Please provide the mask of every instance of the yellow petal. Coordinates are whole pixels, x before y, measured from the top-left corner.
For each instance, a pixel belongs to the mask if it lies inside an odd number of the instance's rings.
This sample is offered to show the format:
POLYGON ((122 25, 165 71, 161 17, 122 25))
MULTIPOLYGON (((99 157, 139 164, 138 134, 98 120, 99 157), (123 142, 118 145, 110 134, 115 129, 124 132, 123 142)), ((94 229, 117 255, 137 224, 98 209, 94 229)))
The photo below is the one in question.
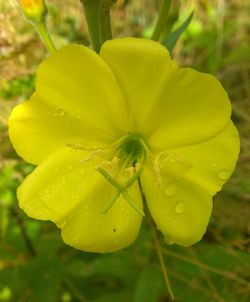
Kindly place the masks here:
MULTIPOLYGON (((72 246, 86 251, 103 252, 116 250, 124 247, 133 242, 137 235, 140 227, 141 220, 141 216, 121 197, 117 200, 111 209, 105 214, 103 214, 109 203, 116 191, 112 186, 96 169, 106 157, 102 151, 97 151, 90 153, 80 150, 75 150, 71 148, 62 148, 50 156, 42 163, 27 177, 18 190, 19 205, 29 216, 40 219, 49 219, 56 223, 62 230, 62 235, 65 242, 72 246)), ((140 207, 142 207, 142 203, 136 183, 129 191, 130 194, 140 207)))
POLYGON ((10 138, 18 154, 31 163, 38 164, 48 155, 59 148, 72 143, 96 143, 100 144, 107 143, 114 140, 127 130, 125 103, 118 86, 110 69, 100 57, 91 50, 83 46, 77 45, 70 45, 55 52, 46 59, 38 68, 36 84, 36 91, 30 100, 25 102, 14 109, 9 120, 9 128, 10 138))
POLYGON ((239 149, 239 141, 238 134, 231 121, 224 131, 216 137, 208 142, 177 149, 168 150, 158 158, 154 164, 154 169, 148 165, 143 173, 142 178, 143 188, 145 192, 150 212, 157 226, 162 232, 166 238, 167 242, 188 246, 200 240, 205 232, 208 223, 212 208, 212 197, 222 186, 230 176, 234 168, 238 157, 239 149))
POLYGON ((167 50, 157 42, 142 39, 128 38, 108 41, 104 44, 101 51, 101 55, 111 68, 115 76, 128 103, 130 109, 131 117, 130 126, 134 132, 141 134, 147 138, 151 148, 162 150, 169 147, 174 147, 206 141, 222 131, 228 122, 230 117, 230 103, 226 93, 217 79, 210 75, 198 72, 189 68, 179 68, 174 62, 170 60, 167 50))
POLYGON ((150 40, 135 38, 124 38, 107 41, 103 44, 100 55, 107 63, 109 65, 115 76, 126 100, 128 105, 130 117, 130 125, 131 131, 137 133, 142 131, 144 127, 146 119, 154 104, 169 72, 172 68, 170 57, 168 52, 165 47, 158 43, 150 40))
POLYGON ((183 175, 187 180, 198 185, 211 195, 213 195, 220 191, 222 186, 230 177, 235 167, 239 155, 240 147, 239 135, 231 120, 225 129, 225 130, 214 138, 206 142, 185 147, 167 150, 166 153, 170 158, 181 161, 189 167, 183 175))
POLYGON ((171 188, 167 194, 160 187, 151 170, 145 169, 142 179, 143 189, 145 193, 149 210, 155 222, 158 229, 164 234, 166 242, 170 244, 174 243, 185 246, 189 246, 200 240, 204 234, 208 223, 212 208, 212 197, 197 186, 190 184, 182 180, 178 181, 179 186, 178 193, 175 194, 175 187, 171 188), (176 195, 170 197, 167 195, 176 195))
MULTIPOLYGON (((140 227, 142 217, 128 203, 122 196, 120 196, 110 210, 104 215, 102 211, 107 207, 108 202, 114 191, 110 191, 106 183, 105 184, 97 186, 91 195, 87 196, 83 204, 79 205, 66 220, 66 222, 62 229, 63 240, 68 244, 74 247, 85 251, 94 252, 109 252, 121 249, 131 244, 137 237, 140 227)), ((133 199, 137 204, 137 206, 142 207, 142 203, 137 182, 128 190, 133 199)))
POLYGON ((103 131, 95 128, 94 126, 85 123, 79 119, 67 113, 62 109, 57 109, 54 107, 43 102, 40 96, 36 93, 34 93, 30 100, 23 103, 15 107, 9 119, 9 133, 12 144, 19 155, 29 162, 37 164, 56 150, 67 145, 75 146, 75 148, 90 148, 97 145, 105 145, 110 139, 109 135, 103 131))

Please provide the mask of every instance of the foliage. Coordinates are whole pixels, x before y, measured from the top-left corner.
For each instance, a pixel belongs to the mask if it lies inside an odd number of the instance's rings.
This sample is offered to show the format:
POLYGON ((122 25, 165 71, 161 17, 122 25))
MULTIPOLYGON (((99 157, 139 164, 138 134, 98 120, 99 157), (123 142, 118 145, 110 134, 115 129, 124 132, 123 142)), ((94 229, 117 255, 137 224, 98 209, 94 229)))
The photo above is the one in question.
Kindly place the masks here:
MULTIPOLYGON (((145 223, 136 242, 129 248, 113 254, 92 254, 80 252, 67 246, 61 241, 59 231, 52 223, 35 221, 25 216, 18 207, 15 192, 16 188, 33 167, 24 163, 14 152, 7 138, 7 117, 13 106, 30 95, 34 88, 34 72, 37 65, 46 54, 36 35, 27 23, 19 17, 20 13, 12 0, 8 3, 0 3, 1 15, 5 20, 4 24, 0 24, 3 35, 0 66, 1 87, 0 92, 0 301, 13 302, 25 301, 34 302, 54 301, 71 302, 115 302, 119 301, 146 302, 164 302, 168 301, 149 226, 145 223)), ((213 218, 203 241, 191 248, 184 248, 162 244, 165 258, 176 297, 176 301, 233 302, 247 302, 249 298, 249 248, 250 152, 250 110, 249 103, 250 93, 249 36, 250 22, 248 13, 250 8, 246 1, 185 1, 178 12, 179 18, 172 29, 177 31, 186 19, 187 13, 194 9, 195 14, 187 29, 173 50, 173 56, 183 65, 192 65, 199 70, 214 73, 220 78, 233 103, 233 117, 241 134, 242 150, 238 166, 233 178, 215 200, 213 218)), ((142 36, 151 31, 156 18, 157 2, 146 0, 118 1, 112 10, 113 34, 117 36, 127 35, 142 36)), ((48 24, 57 45, 62 46, 70 41, 89 43, 80 5, 77 1, 66 1, 52 0, 48 8, 50 17, 48 24)))

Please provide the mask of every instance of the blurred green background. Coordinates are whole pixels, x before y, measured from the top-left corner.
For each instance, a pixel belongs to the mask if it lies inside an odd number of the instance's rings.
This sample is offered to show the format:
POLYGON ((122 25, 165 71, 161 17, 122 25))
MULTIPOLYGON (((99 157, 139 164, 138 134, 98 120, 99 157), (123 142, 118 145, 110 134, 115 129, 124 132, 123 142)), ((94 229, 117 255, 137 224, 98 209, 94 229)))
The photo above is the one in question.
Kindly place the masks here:
MULTIPOLYGON (((15 153, 8 139, 7 123, 9 114, 15 105, 29 97, 34 89, 34 76, 37 66, 46 56, 45 50, 32 26, 25 21, 16 0, 0 0, 0 301, 27 302, 128 302, 168 302, 167 295, 150 231, 145 223, 136 242, 130 247, 119 252, 108 254, 93 254, 81 252, 65 245, 60 238, 60 232, 53 223, 36 221, 27 217, 18 207, 15 192, 17 187, 27 174, 34 168, 20 159, 15 153)), ((180 9, 171 15, 176 20, 173 29, 179 26, 194 8, 195 14, 191 23, 177 44, 172 55, 181 66, 192 66, 198 70, 214 74, 220 79, 232 102, 233 110, 233 118, 241 135, 241 152, 237 167, 231 179, 224 187, 223 191, 215 197, 213 213, 207 233, 201 242, 190 248, 168 246, 162 242, 163 250, 177 301, 186 302, 249 302, 250 280, 250 158, 250 0, 217 0, 211 1, 181 1, 180 9)), ((148 37, 154 26, 160 1, 152 0, 118 0, 112 11, 113 36, 129 36, 148 37)), ((49 11, 48 26, 56 45, 60 47, 73 41, 89 45, 88 37, 80 1, 66 0, 51 0, 47 2, 49 11)))

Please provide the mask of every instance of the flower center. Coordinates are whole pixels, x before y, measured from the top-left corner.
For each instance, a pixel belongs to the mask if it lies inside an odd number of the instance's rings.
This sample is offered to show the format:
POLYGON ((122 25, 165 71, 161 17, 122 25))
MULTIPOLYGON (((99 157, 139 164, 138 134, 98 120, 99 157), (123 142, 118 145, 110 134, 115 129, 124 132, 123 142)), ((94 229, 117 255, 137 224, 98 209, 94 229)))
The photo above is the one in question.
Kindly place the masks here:
POLYGON ((142 215, 145 215, 142 209, 138 207, 129 194, 127 189, 138 179, 143 169, 144 162, 146 157, 147 147, 145 143, 142 138, 136 135, 129 134, 123 137, 116 142, 114 144, 111 154, 111 160, 106 161, 102 163, 102 165, 98 167, 98 170, 102 175, 110 184, 116 188, 116 193, 111 199, 108 206, 104 211, 105 214, 112 206, 121 194, 127 201, 136 211, 142 215))
POLYGON ((117 143, 117 147, 115 147, 115 155, 119 158, 127 163, 127 166, 135 167, 137 163, 138 164, 143 165, 145 158, 147 149, 146 145, 143 140, 139 136, 135 135, 129 135, 124 137, 118 142, 117 143))

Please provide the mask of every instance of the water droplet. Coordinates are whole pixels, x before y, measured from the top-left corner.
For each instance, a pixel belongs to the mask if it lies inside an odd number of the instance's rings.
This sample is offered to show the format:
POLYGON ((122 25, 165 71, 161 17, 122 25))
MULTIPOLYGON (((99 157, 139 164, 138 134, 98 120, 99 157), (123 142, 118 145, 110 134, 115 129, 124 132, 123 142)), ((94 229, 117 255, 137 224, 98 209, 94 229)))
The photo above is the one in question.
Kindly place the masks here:
POLYGON ((175 206, 175 212, 178 214, 182 214, 184 211, 184 204, 181 202, 177 202, 175 206))
POLYGON ((166 237, 164 239, 167 244, 172 245, 174 242, 166 237))
POLYGON ((73 165, 68 165, 68 169, 71 170, 73 169, 73 165))
POLYGON ((61 117, 65 115, 65 111, 64 110, 59 108, 60 109, 58 109, 54 112, 54 116, 61 116, 61 117))
POLYGON ((44 192, 43 198, 47 200, 51 199, 50 198, 50 192, 47 188, 44 192))
POLYGON ((172 183, 168 184, 164 191, 165 195, 168 195, 166 196, 171 197, 175 195, 177 191, 177 187, 176 184, 172 183))
POLYGON ((89 208, 89 206, 88 205, 84 205, 84 210, 88 210, 89 208))
POLYGON ((224 180, 228 178, 229 176, 229 174, 227 170, 221 170, 218 175, 220 179, 224 180))

